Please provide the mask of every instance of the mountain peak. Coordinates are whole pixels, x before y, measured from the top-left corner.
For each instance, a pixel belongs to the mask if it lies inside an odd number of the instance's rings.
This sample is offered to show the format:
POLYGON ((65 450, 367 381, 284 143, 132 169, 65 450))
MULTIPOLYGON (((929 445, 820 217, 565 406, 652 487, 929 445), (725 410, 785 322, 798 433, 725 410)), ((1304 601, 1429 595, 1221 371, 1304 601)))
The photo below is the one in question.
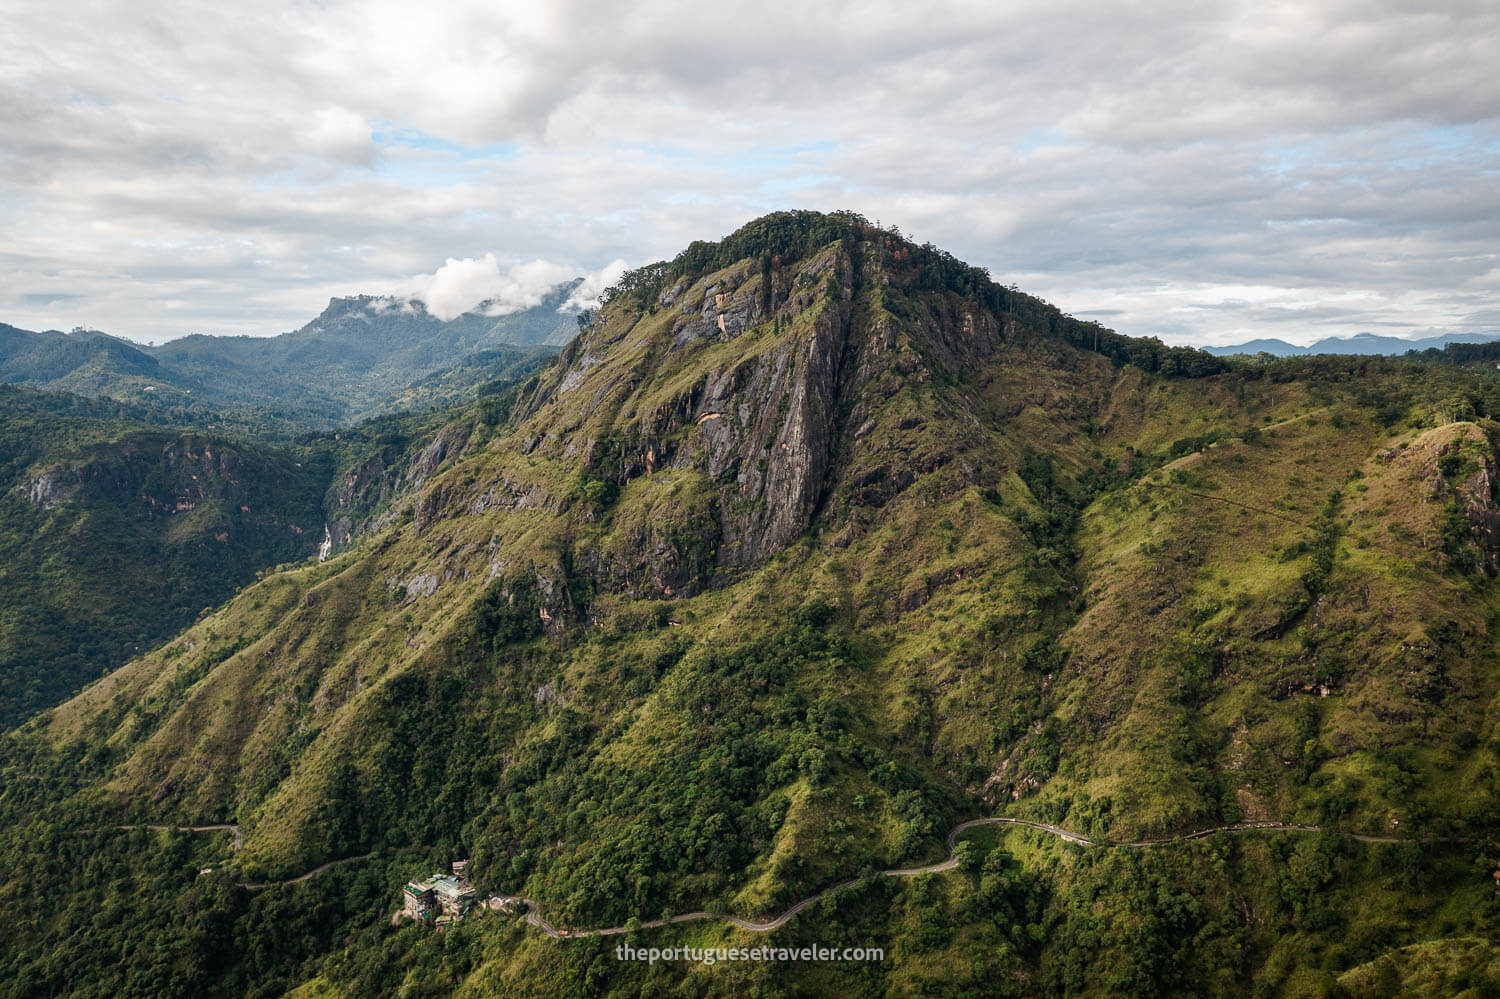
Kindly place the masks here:
MULTIPOLYGON (((754 220, 718 242, 695 242, 676 257, 631 271, 601 296, 601 309, 552 370, 532 380, 516 407, 535 454, 562 459, 584 454, 588 475, 621 491, 665 468, 703 479, 703 515, 693 556, 680 550, 656 587, 660 595, 699 591, 720 571, 740 571, 774 554, 811 527, 818 514, 836 513, 850 492, 895 498, 916 480, 925 465, 871 458, 866 441, 910 439, 920 452, 976 469, 988 459, 959 460, 972 446, 952 433, 993 407, 975 376, 1003 353, 1029 365, 1062 352, 1078 367, 1102 363, 1099 355, 1169 374, 1212 373, 1224 364, 1194 350, 1126 338, 994 282, 988 273, 851 213, 779 212, 754 220)), ((620 566, 620 576, 635 579, 645 565, 620 566)))
POLYGON ((426 317, 430 314, 421 299, 383 295, 355 294, 357 295, 331 297, 326 307, 308 326, 344 321, 370 322, 384 315, 395 314, 426 317))

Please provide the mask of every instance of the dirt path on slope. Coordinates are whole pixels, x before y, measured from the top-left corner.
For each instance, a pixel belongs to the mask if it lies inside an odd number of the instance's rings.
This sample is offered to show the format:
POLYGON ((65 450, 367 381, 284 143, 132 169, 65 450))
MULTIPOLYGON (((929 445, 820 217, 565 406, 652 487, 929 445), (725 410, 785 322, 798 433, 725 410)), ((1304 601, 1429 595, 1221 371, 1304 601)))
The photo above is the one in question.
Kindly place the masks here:
MULTIPOLYGON (((233 833, 232 850, 237 851, 243 847, 243 832, 238 824, 220 824, 193 826, 184 826, 160 824, 143 824, 141 825, 123 825, 116 827, 121 830, 145 829, 155 831, 177 830, 196 833, 205 833, 221 831, 229 831, 233 833)), ((376 855, 372 852, 367 854, 330 861, 289 879, 261 882, 241 882, 238 886, 254 891, 274 886, 294 884, 304 882, 338 865, 368 858, 376 855)))

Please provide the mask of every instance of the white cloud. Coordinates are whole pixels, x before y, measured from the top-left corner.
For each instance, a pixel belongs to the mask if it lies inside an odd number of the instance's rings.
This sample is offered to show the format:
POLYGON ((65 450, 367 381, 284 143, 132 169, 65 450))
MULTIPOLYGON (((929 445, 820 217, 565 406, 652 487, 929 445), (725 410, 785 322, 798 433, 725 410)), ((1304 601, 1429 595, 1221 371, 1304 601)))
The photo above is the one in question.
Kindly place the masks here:
POLYGON ((326 107, 314 113, 301 135, 300 147, 311 154, 350 164, 367 165, 373 162, 375 151, 371 138, 371 129, 362 116, 342 107, 326 107))
POLYGON ((918 6, 892 0, 718 6, 649 0, 629 5, 569 0, 543 4, 276 1, 235 9, 184 0, 165 7, 64 0, 48 5, 0 0, 8 37, 0 100, 0 320, 33 327, 89 325, 152 340, 198 330, 268 334, 299 326, 332 296, 411 286, 433 310, 526 307, 550 280, 663 257, 777 207, 851 208, 941 246, 1080 315, 1092 309, 1126 332, 1179 340, 1274 335, 1299 341, 1369 328, 1472 329, 1500 315, 1500 215, 1475 208, 1500 203, 1500 92, 1492 72, 1500 9, 1486 2, 1170 0, 1141 6, 1034 0, 1001 5, 954 1, 918 6), (1266 301, 1245 299, 1241 288, 1270 288, 1266 301))
POLYGON ((442 320, 448 320, 480 307, 485 315, 501 316, 540 305, 549 291, 577 276, 576 269, 539 259, 513 266, 504 272, 494 253, 486 253, 480 258, 449 259, 432 274, 414 276, 399 284, 398 293, 422 302, 430 313, 442 320))
POLYGON ((618 281, 629 268, 624 260, 617 259, 599 270, 585 275, 558 311, 579 311, 598 307, 599 298, 603 291, 618 281))
POLYGON ((382 296, 372 299, 365 309, 366 313, 374 318, 387 313, 396 312, 407 314, 416 314, 418 310, 417 304, 413 299, 396 296, 382 296))
POLYGON ((486 254, 483 258, 449 259, 431 275, 421 276, 412 279, 411 296, 422 301, 433 315, 440 319, 447 320, 462 314, 498 291, 503 281, 498 264, 493 254, 486 254))
POLYGON ((498 316, 540 305, 546 293, 578 275, 576 269, 538 259, 512 268, 497 294, 491 296, 485 310, 487 315, 498 316))

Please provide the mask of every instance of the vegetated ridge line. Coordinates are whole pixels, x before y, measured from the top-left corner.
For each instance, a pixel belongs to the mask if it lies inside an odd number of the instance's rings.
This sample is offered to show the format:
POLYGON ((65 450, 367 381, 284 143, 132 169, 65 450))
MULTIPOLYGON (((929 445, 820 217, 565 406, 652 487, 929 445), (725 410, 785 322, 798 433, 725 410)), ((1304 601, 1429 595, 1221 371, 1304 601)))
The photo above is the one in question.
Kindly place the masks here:
MULTIPOLYGON (((987 825, 1015 825, 1041 831, 1078 845, 1105 848, 1138 849, 1230 833, 1250 831, 1271 831, 1321 833, 1326 831, 1319 826, 1265 822, 1240 823, 1209 828, 1177 836, 1123 843, 1098 841, 1055 825, 1018 818, 990 817, 965 821, 953 827, 947 835, 949 855, 946 860, 929 865, 880 871, 876 876, 907 877, 944 872, 958 867, 957 837, 969 829, 987 825)), ((773 919, 761 922, 723 913, 695 912, 639 923, 639 929, 659 928, 669 924, 718 919, 750 932, 766 932, 779 928, 803 910, 827 897, 860 883, 859 877, 833 885, 797 903, 773 919)), ((527 922, 550 937, 567 939, 624 934, 628 927, 620 926, 589 930, 559 930, 544 918, 535 899, 517 899, 527 905, 527 922)), ((1380 836, 1325 830, 1361 842, 1393 844, 1409 841, 1399 837, 1380 836)))

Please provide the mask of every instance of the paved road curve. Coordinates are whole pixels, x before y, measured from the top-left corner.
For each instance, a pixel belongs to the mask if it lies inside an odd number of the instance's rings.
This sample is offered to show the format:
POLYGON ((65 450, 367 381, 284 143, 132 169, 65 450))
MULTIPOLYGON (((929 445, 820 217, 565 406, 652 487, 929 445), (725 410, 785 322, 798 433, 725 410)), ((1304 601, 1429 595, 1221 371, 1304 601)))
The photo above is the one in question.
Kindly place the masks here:
POLYGON ((368 859, 376 854, 372 852, 367 854, 343 858, 327 862, 298 876, 286 880, 252 883, 240 883, 240 887, 255 891, 274 886, 301 883, 333 867, 354 861, 368 859))
MULTIPOLYGON (((1272 831, 1321 834, 1324 830, 1318 826, 1264 822, 1243 823, 1220 826, 1172 837, 1125 843, 1097 841, 1055 825, 1016 818, 993 817, 969 820, 952 827, 947 836, 949 858, 936 864, 880 871, 876 876, 891 877, 910 877, 947 871, 957 868, 956 844, 959 836, 970 829, 988 825, 1013 825, 1037 830, 1081 846, 1123 849, 1139 849, 1226 834, 1255 831, 1272 831)), ((860 879, 851 879, 830 887, 797 903, 775 918, 762 922, 722 913, 696 912, 673 916, 668 920, 641 921, 640 929, 652 929, 672 924, 706 920, 719 920, 752 932, 767 932, 778 928, 816 902, 858 884, 860 879)), ((619 935, 627 931, 623 926, 584 930, 561 930, 545 919, 537 902, 531 899, 515 899, 527 904, 527 923, 553 938, 578 938, 619 935)), ((1404 843, 1402 838, 1338 832, 1337 835, 1368 843, 1404 843)))

